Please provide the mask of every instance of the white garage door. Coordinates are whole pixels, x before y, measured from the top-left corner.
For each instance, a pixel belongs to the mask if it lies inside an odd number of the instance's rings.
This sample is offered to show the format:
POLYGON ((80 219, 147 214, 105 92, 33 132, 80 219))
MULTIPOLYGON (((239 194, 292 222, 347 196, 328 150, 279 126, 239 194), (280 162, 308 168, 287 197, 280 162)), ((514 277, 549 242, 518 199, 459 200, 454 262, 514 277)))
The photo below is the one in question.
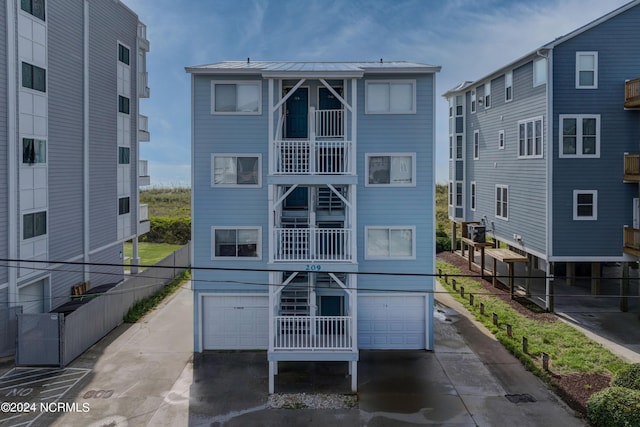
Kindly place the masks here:
POLYGON ((203 349, 223 349, 227 350, 238 349, 268 349, 268 296, 205 296, 202 300, 202 327, 203 349))
POLYGON ((44 312, 44 286, 45 280, 42 280, 23 286, 18 289, 18 304, 22 305, 22 312, 32 314, 44 312))
POLYGON ((425 296, 397 296, 385 295, 367 296, 359 295, 358 300, 358 344, 360 349, 425 349, 425 296))

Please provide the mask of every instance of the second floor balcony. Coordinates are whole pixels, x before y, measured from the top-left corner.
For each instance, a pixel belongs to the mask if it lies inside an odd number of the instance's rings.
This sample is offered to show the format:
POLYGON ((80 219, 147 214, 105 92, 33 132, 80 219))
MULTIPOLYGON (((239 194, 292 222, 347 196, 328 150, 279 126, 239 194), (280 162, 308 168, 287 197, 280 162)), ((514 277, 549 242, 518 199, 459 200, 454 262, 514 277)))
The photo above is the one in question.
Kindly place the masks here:
POLYGON ((352 230, 339 228, 275 228, 272 242, 274 251, 274 261, 295 262, 352 262, 354 257, 352 253, 352 230))
POLYGON ((640 154, 624 154, 624 181, 640 182, 640 154))
POLYGON ((148 161, 146 160, 139 160, 138 165, 139 163, 138 174, 138 185, 141 186, 146 186, 150 185, 150 177, 148 171, 148 161))
POLYGON ((351 141, 293 140, 281 140, 275 141, 273 165, 274 174, 291 175, 322 175, 355 174, 355 166, 351 163, 352 145, 351 141))
POLYGON ((624 108, 633 108, 640 107, 640 78, 635 78, 637 79, 630 80, 625 83, 625 97, 624 108))

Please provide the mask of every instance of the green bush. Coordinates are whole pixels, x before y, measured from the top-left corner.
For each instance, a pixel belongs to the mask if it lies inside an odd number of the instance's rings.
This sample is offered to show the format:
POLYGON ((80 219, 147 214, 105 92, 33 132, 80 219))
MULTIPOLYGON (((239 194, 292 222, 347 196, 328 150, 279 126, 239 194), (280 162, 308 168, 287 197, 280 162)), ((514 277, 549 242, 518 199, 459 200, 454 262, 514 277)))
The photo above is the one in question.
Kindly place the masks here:
POLYGON ((621 387, 611 387, 593 394, 587 403, 587 416, 591 423, 596 427, 636 427, 640 426, 640 391, 621 387))
POLYGON ((618 371, 613 380, 611 384, 612 386, 623 387, 636 390, 640 390, 640 363, 627 365, 618 371))
POLYGON ((445 251, 449 251, 451 247, 451 239, 448 237, 436 237, 436 253, 444 252, 445 251))
POLYGON ((449 237, 446 231, 442 230, 443 229, 439 229, 437 230, 436 231, 436 237, 449 237))
POLYGON ((191 238, 191 218, 187 217, 174 218, 168 217, 151 217, 150 218, 150 232, 140 237, 140 241, 145 242, 155 243, 186 244, 191 238))

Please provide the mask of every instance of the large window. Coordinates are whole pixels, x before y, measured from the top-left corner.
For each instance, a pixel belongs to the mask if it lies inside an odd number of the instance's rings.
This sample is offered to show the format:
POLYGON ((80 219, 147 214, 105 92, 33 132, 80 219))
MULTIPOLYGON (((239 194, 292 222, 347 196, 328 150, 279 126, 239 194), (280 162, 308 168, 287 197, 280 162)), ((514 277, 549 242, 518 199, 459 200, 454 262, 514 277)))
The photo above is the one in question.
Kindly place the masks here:
POLYGON ((463 157, 463 136, 461 135, 456 135, 456 159, 462 159, 463 157))
POLYGON ((448 187, 448 204, 451 208, 453 205, 453 183, 451 182, 449 182, 448 187))
POLYGON ((44 21, 45 19, 45 0, 21 0, 21 9, 26 12, 44 21))
POLYGON ((538 118, 529 119, 518 122, 518 157, 542 157, 543 149, 543 117, 536 117, 538 118))
POLYGON ((597 190, 574 190, 573 195, 573 220, 597 220, 597 190))
POLYGON ((514 72, 510 71, 505 74, 505 102, 510 102, 513 98, 513 73, 514 72))
POLYGON ((366 154, 366 172, 367 177, 366 186, 415 186, 416 175, 415 160, 415 153, 394 153, 388 154, 384 153, 380 154, 366 154))
POLYGON ((23 215, 23 239, 28 239, 39 236, 47 234, 47 215, 46 211, 40 211, 42 212, 37 212, 23 215))
POLYGON ((213 259, 220 258, 253 258, 257 259, 261 258, 260 238, 261 232, 261 227, 212 227, 213 252, 213 259))
POLYGON ((29 138, 23 138, 23 157, 22 162, 25 164, 33 164, 46 163, 46 141, 37 139, 29 138))
POLYGON ((461 182, 456 182, 456 197, 455 206, 458 207, 462 207, 463 203, 463 183, 461 182))
POLYGON ((473 181, 470 184, 470 209, 473 211, 477 210, 476 209, 476 183, 477 182, 473 181))
POLYGON ((473 136, 473 156, 474 160, 475 160, 479 159, 480 145, 480 137, 479 130, 475 130, 473 136))
POLYGON ((475 113, 476 111, 476 106, 477 102, 476 97, 476 90, 474 89, 475 90, 471 90, 471 113, 475 113))
POLYGON ((488 82, 484 84, 484 105, 485 109, 487 109, 491 107, 491 84, 492 83, 488 82))
POLYGON ((128 147, 124 147, 120 146, 122 147, 118 147, 118 164, 130 164, 130 148, 128 147))
POLYGON ((599 157, 600 135, 600 115, 559 115, 561 132, 560 139, 560 157, 599 157))
POLYGON ((248 187, 260 187, 261 183, 261 154, 212 154, 212 186, 229 187, 235 187, 239 186, 248 187))
POLYGON ((119 215, 129 214, 130 212, 130 197, 122 197, 124 198, 119 198, 118 203, 119 201, 119 210, 118 208, 119 215))
POLYGON ((130 65, 130 49, 121 44, 118 44, 118 60, 123 63, 127 65, 130 65))
POLYGON ((257 81, 247 81, 245 82, 212 82, 212 114, 261 114, 261 82, 257 81))
POLYGON ((22 62, 22 85, 23 87, 35 90, 42 92, 46 92, 46 70, 37 66, 24 62, 22 62))
POLYGON ((576 88, 581 89, 596 89, 598 86, 598 52, 576 52, 576 88))
POLYGON ((547 58, 539 58, 533 61, 533 86, 535 87, 547 83, 547 58))
POLYGON ((496 209, 495 216, 502 219, 508 219, 508 186, 504 185, 496 185, 496 209))
POLYGON ((366 81, 366 114, 411 114, 416 112, 415 89, 415 81, 410 80, 404 81, 366 81))
POLYGON ((415 227, 409 226, 374 227, 365 227, 366 250, 365 259, 415 259, 415 227))
POLYGON ((120 95, 118 97, 118 112, 126 114, 130 114, 130 99, 127 97, 120 95))

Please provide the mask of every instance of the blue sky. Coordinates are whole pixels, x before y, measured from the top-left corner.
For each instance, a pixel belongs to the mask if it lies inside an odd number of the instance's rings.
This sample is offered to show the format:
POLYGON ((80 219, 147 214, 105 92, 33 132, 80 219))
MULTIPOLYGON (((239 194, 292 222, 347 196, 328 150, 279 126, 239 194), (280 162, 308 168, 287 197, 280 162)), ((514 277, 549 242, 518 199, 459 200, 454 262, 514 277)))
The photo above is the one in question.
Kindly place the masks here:
POLYGON ((443 69, 437 76, 436 131, 436 180, 443 184, 447 179, 447 103, 440 95, 463 80, 475 80, 550 41, 575 29, 628 2, 627 0, 269 0, 121 0, 135 11, 146 25, 151 48, 146 60, 152 97, 141 101, 141 113, 148 116, 151 140, 141 144, 141 159, 147 159, 153 186, 173 187, 190 185, 190 77, 183 67, 229 60, 315 61, 354 61, 401 60, 440 65, 443 69))

